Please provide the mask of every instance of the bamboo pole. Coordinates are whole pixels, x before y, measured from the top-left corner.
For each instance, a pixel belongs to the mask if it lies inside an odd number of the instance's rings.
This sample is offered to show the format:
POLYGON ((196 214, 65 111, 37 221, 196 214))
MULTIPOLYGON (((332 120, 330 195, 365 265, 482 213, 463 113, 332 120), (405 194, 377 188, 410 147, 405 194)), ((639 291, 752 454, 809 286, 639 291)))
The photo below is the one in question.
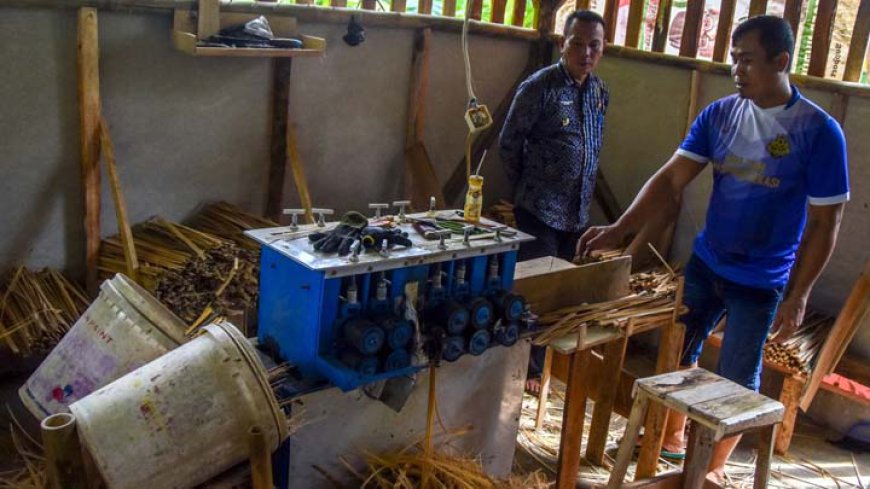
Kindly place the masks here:
POLYGON ((45 455, 50 489, 84 489, 88 487, 82 454, 82 450, 76 428, 75 416, 68 413, 58 413, 45 418, 41 423, 42 438, 45 455))
POLYGON ((274 487, 272 470, 271 455, 264 432, 259 426, 252 426, 248 433, 250 453, 249 457, 250 461, 252 478, 252 485, 253 489, 273 489, 274 487))
POLYGON ((133 238, 127 213, 127 209, 116 164, 113 145, 105 119, 101 119, 100 126, 100 138, 102 153, 106 163, 115 209, 118 229, 123 249, 127 276, 135 282, 141 284, 139 273, 139 266, 133 238))
POLYGON ((99 133, 101 105, 100 100, 98 27, 97 12, 95 8, 81 8, 78 13, 77 55, 78 77, 77 83, 80 119, 80 150, 84 204, 86 287, 89 293, 95 296, 97 289, 97 266, 100 248, 100 200, 99 133))

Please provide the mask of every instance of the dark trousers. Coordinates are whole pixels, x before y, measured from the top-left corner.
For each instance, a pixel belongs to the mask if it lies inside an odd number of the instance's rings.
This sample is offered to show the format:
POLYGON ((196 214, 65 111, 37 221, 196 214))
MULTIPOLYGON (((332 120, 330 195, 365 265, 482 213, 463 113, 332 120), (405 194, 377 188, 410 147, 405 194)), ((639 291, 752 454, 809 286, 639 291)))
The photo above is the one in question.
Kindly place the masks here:
MULTIPOLYGON (((550 227, 526 210, 516 207, 514 210, 517 227, 522 231, 536 237, 535 241, 523 243, 520 248, 518 255, 518 261, 524 261, 547 256, 555 256, 569 261, 573 259, 577 242, 582 234, 582 230, 578 232, 570 232, 557 230, 550 227)), ((527 378, 540 378, 543 369, 546 351, 545 347, 532 345, 528 370, 527 378)))

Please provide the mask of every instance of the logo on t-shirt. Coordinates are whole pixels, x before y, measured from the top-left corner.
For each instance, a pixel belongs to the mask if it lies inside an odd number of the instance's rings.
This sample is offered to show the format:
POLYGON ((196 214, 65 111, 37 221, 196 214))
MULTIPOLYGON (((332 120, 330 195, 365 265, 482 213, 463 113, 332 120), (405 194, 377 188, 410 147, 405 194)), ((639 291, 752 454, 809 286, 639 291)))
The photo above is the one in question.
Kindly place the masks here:
POLYGON ((778 159, 787 156, 790 152, 790 147, 788 139, 786 135, 780 134, 766 146, 769 154, 774 158, 778 159))

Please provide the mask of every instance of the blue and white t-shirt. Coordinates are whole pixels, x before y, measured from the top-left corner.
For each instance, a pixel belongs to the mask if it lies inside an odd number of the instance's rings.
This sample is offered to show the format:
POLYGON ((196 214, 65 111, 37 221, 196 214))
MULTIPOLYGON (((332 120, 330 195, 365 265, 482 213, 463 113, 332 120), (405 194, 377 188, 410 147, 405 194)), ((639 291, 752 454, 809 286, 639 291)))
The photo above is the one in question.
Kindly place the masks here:
POLYGON ((747 99, 734 95, 718 100, 706 108, 695 121, 677 153, 703 164, 713 162, 714 184, 705 227, 695 240, 694 253, 723 278, 748 286, 763 288, 778 287, 787 284, 806 221, 807 205, 832 205, 847 201, 849 197, 848 173, 845 139, 839 123, 792 87, 793 96, 787 105, 763 109, 747 99))

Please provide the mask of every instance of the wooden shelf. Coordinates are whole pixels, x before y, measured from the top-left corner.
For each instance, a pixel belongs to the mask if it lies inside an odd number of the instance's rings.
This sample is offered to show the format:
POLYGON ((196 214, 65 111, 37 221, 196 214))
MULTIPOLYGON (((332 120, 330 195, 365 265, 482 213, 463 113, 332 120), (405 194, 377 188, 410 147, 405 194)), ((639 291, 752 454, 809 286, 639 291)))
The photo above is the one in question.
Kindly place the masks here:
MULTIPOLYGON (((325 51, 326 43, 325 39, 313 36, 301 35, 297 33, 297 23, 295 18, 284 16, 266 16, 272 30, 276 36, 290 38, 299 38, 302 42, 304 47, 298 49, 282 48, 245 48, 200 46, 198 33, 197 20, 191 10, 181 9, 176 9, 174 15, 172 35, 173 44, 178 50, 194 56, 235 57, 265 57, 269 58, 284 57, 321 57, 325 51)), ((245 23, 259 16, 254 14, 228 13, 219 13, 219 29, 245 23)))

